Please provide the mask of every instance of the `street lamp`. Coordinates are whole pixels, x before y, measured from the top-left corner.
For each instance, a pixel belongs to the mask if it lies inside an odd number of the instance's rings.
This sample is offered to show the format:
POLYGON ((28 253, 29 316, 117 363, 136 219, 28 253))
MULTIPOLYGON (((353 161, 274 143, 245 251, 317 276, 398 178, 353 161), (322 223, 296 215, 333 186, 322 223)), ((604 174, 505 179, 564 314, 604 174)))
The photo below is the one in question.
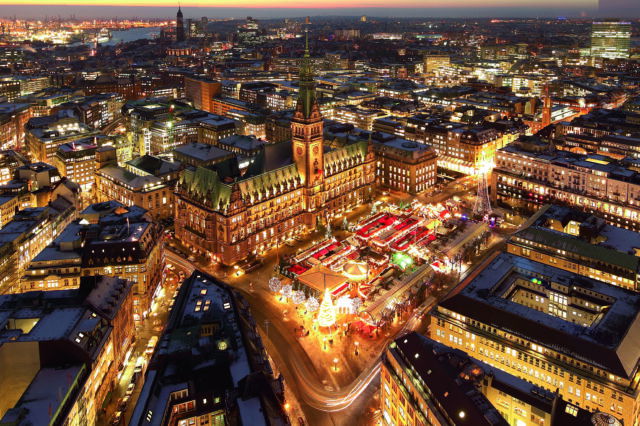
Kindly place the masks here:
POLYGON ((334 371, 338 372, 337 371, 337 365, 339 361, 338 358, 334 358, 333 361, 334 367, 334 371))

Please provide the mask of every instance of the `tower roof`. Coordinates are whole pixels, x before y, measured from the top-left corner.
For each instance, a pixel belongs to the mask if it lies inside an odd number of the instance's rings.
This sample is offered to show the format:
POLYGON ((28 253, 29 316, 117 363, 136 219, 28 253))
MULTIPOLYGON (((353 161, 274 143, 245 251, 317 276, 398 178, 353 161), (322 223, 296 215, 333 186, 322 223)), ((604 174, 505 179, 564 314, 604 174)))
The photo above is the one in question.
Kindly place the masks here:
POLYGON ((177 13, 177 17, 183 17, 183 14, 181 10, 181 6, 179 4, 179 8, 177 13))
POLYGON ((305 51, 300 65, 299 74, 299 95, 297 103, 297 112, 303 115, 304 118, 309 118, 316 103, 315 88, 313 69, 310 58, 308 36, 308 29, 305 32, 305 51))

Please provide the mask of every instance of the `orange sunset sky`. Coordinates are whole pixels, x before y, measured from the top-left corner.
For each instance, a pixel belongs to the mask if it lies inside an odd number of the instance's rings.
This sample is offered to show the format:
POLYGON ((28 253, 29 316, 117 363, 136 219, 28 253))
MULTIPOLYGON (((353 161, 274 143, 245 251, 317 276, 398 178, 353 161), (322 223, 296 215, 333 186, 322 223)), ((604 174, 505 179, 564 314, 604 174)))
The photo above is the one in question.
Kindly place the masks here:
MULTIPOLYGON (((457 8, 476 7, 480 8, 493 7, 551 7, 559 4, 558 0, 460 0, 456 1, 444 0, 399 0, 395 1, 387 0, 297 0, 290 2, 275 0, 226 0, 190 1, 181 1, 182 7, 236 7, 259 8, 274 8, 301 7, 326 9, 331 8, 355 8, 359 7, 368 8, 376 7, 387 8, 391 7, 396 8, 457 8)), ((127 1, 97 0, 0 0, 0 4, 10 5, 85 5, 108 6, 177 6, 178 0, 133 0, 127 1)), ((597 7, 598 0, 561 0, 561 4, 563 8, 597 7)))

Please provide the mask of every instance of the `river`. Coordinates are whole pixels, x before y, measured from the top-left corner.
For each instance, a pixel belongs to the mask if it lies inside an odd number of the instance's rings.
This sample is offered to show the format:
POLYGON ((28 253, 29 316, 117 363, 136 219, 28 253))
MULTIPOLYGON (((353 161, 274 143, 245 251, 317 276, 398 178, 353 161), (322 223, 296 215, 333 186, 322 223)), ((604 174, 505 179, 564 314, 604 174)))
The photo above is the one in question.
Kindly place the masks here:
POLYGON ((133 28, 125 30, 116 30, 112 31, 112 38, 107 42, 102 44, 108 46, 112 46, 117 44, 121 42, 125 43, 142 39, 150 39, 160 34, 161 27, 148 27, 146 28, 133 28))

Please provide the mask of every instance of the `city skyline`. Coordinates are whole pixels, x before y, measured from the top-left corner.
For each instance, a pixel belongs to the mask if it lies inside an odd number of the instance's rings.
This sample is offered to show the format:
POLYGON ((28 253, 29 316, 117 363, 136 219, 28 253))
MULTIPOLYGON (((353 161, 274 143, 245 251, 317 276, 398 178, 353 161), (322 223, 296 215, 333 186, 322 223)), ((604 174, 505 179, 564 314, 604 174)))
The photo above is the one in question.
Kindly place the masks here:
POLYGON ((221 0, 215 3, 248 7, 194 7, 157 0, 139 0, 164 6, 3 5, 0 23, 0 389, 0 425, 185 426, 189 425, 312 426, 640 426, 640 21, 611 10, 623 0, 588 7, 589 1, 522 0, 515 9, 505 0, 465 0, 449 9, 438 1, 399 0, 395 8, 378 7, 382 0, 328 0, 318 9, 314 0, 300 0, 294 8, 266 8, 267 0, 221 0), (21 20, 20 9, 41 17, 21 20))
MULTIPOLYGON (((344 2, 337 0, 329 0, 321 3, 316 0, 307 0, 297 3, 295 7, 280 6, 266 0, 253 0, 248 2, 222 0, 214 4, 198 2, 181 3, 186 15, 193 16, 212 16, 224 18, 239 18, 249 15, 260 18, 289 18, 309 16, 355 16, 366 15, 384 17, 482 18, 487 17, 552 17, 563 16, 572 17, 618 16, 633 17, 640 16, 640 5, 628 0, 574 0, 560 3, 550 0, 536 2, 528 0, 516 6, 505 0, 494 0, 487 2, 476 0, 467 0, 452 6, 443 0, 405 0, 391 7, 380 0, 355 0, 344 2)), ((0 1, 3 8, 2 16, 9 17, 14 15, 20 18, 43 18, 47 16, 73 16, 85 18, 117 17, 170 18, 174 16, 177 3, 167 0, 140 0, 120 5, 116 5, 106 0, 51 1, 41 0, 27 0, 17 5, 14 0, 0 1)))

